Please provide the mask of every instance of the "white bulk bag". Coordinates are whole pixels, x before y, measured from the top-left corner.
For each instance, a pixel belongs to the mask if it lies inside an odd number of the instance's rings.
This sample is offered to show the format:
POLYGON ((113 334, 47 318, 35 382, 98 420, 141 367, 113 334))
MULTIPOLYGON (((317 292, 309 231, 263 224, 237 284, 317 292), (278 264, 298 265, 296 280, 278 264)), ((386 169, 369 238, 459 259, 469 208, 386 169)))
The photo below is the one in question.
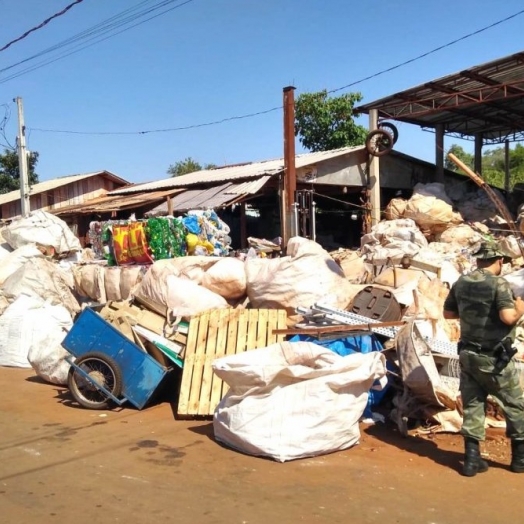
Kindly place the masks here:
POLYGON ((42 308, 29 313, 29 317, 33 319, 34 324, 27 358, 37 375, 48 382, 64 386, 67 382, 70 366, 65 357, 70 355, 61 344, 68 330, 73 326, 73 321, 67 309, 59 305, 53 306, 45 303, 42 308))
POLYGON ((138 287, 136 293, 136 297, 147 299, 167 307, 174 316, 190 317, 211 309, 217 309, 229 307, 226 300, 219 295, 185 278, 174 276, 167 271, 160 274, 160 278, 156 274, 149 270, 138 287))
POLYGON ((246 294, 246 276, 244 262, 236 258, 231 258, 227 257, 220 260, 205 272, 202 279, 202 286, 214 292, 227 299, 234 299, 242 297, 246 294))
POLYGON ((366 408, 369 390, 377 378, 384 386, 386 373, 385 358, 379 351, 366 354, 356 353, 343 358, 328 349, 309 342, 286 342, 221 358, 214 361, 213 368, 215 374, 227 383, 230 389, 216 408, 213 423, 215 439, 242 452, 259 456, 268 456, 280 462, 323 454, 345 449, 357 444, 360 437, 358 422, 366 408))
POLYGON ((10 276, 26 263, 30 259, 37 257, 43 258, 43 253, 33 244, 28 244, 9 253, 2 258, 0 265, 0 285, 10 276))
POLYGON ((27 244, 39 244, 45 246, 51 246, 55 249, 57 253, 65 253, 73 251, 81 251, 81 243, 64 221, 52 214, 41 210, 30 212, 29 216, 20 218, 14 221, 8 226, 2 232, 5 239, 12 248, 16 249, 27 244))
POLYGON ((313 241, 307 241, 302 243, 292 242, 292 249, 288 248, 294 255, 271 259, 248 258, 245 263, 247 282, 247 293, 253 308, 275 308, 286 309, 289 315, 293 315, 298 306, 308 307, 318 301, 339 308, 346 308, 352 297, 352 289, 341 268, 326 251, 313 241))

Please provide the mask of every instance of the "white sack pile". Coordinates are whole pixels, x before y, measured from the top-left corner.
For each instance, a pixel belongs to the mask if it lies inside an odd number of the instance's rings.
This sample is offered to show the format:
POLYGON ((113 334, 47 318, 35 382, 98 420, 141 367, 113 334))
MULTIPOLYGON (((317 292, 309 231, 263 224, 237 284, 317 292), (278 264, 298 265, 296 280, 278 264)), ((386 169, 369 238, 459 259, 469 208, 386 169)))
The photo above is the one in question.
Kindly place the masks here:
POLYGON ((37 248, 35 244, 27 244, 7 254, 2 259, 0 265, 0 285, 4 283, 7 278, 8 278, 19 269, 28 261, 37 257, 42 258, 44 257, 43 253, 37 248))
MULTIPOLYGON (((227 301, 221 296, 191 280, 181 274, 180 265, 174 262, 182 259, 156 261, 146 273, 134 294, 138 298, 147 299, 167 308, 174 317, 190 317, 211 309, 217 309, 229 307, 227 301)), ((197 270, 201 267, 198 260, 190 259, 202 259, 207 257, 186 257, 184 272, 190 272, 194 275, 201 275, 197 270), (191 265, 191 261, 197 264, 191 265)))
POLYGON ((330 350, 309 342, 286 342, 214 360, 213 367, 215 374, 231 388, 216 408, 213 423, 215 438, 224 444, 247 454, 270 457, 280 462, 324 454, 348 448, 358 443, 360 434, 358 422, 367 406, 369 391, 376 379, 384 386, 386 372, 385 357, 378 352, 341 357, 330 350))
POLYGON ((14 249, 21 247, 28 244, 37 244, 54 248, 55 252, 59 254, 63 254, 75 251, 81 251, 81 245, 78 239, 72 232, 66 223, 62 220, 54 215, 41 210, 31 212, 26 218, 20 218, 15 220, 3 230, 2 234, 6 242, 14 249))
POLYGON ((22 294, 9 306, 0 318, 0 365, 18 367, 33 367, 37 374, 47 381, 57 384, 65 384, 67 380, 67 375, 70 365, 64 360, 67 353, 62 347, 61 343, 65 335, 65 329, 69 329, 72 325, 71 317, 67 309, 59 305, 51 305, 39 298, 27 296, 22 294))
POLYGON ((308 307, 316 302, 321 302, 337 308, 346 308, 355 294, 354 288, 347 280, 341 268, 325 250, 316 242, 299 237, 289 239, 287 250, 288 256, 273 259, 255 258, 246 260, 247 292, 251 305, 255 308, 286 309, 290 320, 295 313, 295 309, 300 306, 308 307))
POLYGON ((80 296, 85 297, 100 303, 104 303, 108 301, 117 301, 126 300, 130 297, 135 286, 141 281, 144 270, 143 266, 138 265, 134 266, 110 267, 97 264, 74 265, 72 271, 75 289, 80 296))
POLYGON ((64 271, 56 264, 42 257, 35 257, 28 260, 6 279, 0 287, 0 294, 5 297, 11 302, 16 299, 22 294, 41 299, 51 305, 60 305, 66 308, 72 316, 81 310, 78 302, 72 292, 72 279, 70 274, 64 271))
POLYGON ((388 265, 389 261, 397 265, 405 254, 413 258, 423 247, 427 247, 428 241, 412 219, 398 219, 390 221, 383 221, 374 226, 369 234, 364 235, 361 240, 361 252, 365 257, 366 261, 373 265, 378 266, 388 265))

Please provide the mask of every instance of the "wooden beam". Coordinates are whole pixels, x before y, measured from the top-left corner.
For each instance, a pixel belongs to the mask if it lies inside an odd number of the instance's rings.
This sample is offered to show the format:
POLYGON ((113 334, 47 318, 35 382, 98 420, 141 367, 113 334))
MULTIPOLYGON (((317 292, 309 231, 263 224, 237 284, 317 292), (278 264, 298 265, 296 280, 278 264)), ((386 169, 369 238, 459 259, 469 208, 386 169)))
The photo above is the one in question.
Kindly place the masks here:
MULTIPOLYGON (((370 193, 371 215, 371 225, 373 226, 379 223, 381 218, 380 174, 379 169, 380 171, 379 157, 371 155, 369 163, 369 185, 370 193)), ((372 108, 369 112, 369 130, 370 132, 378 128, 378 110, 372 108)))

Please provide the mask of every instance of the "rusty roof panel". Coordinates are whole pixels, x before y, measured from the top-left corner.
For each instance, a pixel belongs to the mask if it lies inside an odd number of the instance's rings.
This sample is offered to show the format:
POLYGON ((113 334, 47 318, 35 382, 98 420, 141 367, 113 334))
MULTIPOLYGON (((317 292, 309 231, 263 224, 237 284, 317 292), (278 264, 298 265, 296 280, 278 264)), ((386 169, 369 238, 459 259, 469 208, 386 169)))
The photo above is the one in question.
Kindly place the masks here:
MULTIPOLYGON (((283 171, 284 167, 284 159, 278 159, 246 164, 200 171, 179 176, 124 188, 111 191, 109 195, 118 195, 141 191, 148 191, 164 189, 171 187, 185 187, 197 184, 216 183, 268 176, 270 177, 283 171)), ((326 160, 348 154, 354 151, 362 150, 364 146, 349 147, 328 151, 302 154, 296 156, 296 168, 305 167, 326 160)))
POLYGON ((355 112, 368 113, 370 109, 377 109, 380 117, 414 124, 428 128, 433 128, 442 123, 446 134, 464 138, 471 138, 482 133, 485 143, 500 143, 507 139, 514 140, 524 139, 524 51, 512 55, 467 69, 426 83, 355 108, 355 112))

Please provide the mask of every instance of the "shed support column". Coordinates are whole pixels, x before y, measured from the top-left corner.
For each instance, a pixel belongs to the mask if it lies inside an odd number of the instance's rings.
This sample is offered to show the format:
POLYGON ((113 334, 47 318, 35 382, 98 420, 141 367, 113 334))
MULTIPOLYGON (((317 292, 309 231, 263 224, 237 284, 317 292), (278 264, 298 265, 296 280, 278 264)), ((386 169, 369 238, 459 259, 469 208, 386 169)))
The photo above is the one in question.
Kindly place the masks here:
POLYGON ((444 124, 437 124, 435 128, 435 141, 435 157, 436 169, 436 181, 440 183, 444 183, 444 124))
MULTIPOLYGON (((370 155, 369 168, 369 185, 370 193, 371 215, 371 225, 373 226, 379 223, 381 218, 380 213, 381 200, 380 195, 379 157, 370 155)), ((369 131, 372 131, 378 127, 378 110, 372 108, 369 113, 369 131)))
POLYGON ((240 238, 241 248, 244 249, 247 247, 247 233, 246 210, 246 202, 242 201, 240 204, 240 238))
POLYGON ((474 170, 477 174, 482 175, 482 157, 483 135, 480 133, 475 135, 474 163, 474 170))
POLYGON ((505 140, 505 175, 504 188, 508 193, 511 189, 510 168, 509 163, 510 165, 510 160, 509 155, 510 151, 509 144, 509 140, 505 140))

